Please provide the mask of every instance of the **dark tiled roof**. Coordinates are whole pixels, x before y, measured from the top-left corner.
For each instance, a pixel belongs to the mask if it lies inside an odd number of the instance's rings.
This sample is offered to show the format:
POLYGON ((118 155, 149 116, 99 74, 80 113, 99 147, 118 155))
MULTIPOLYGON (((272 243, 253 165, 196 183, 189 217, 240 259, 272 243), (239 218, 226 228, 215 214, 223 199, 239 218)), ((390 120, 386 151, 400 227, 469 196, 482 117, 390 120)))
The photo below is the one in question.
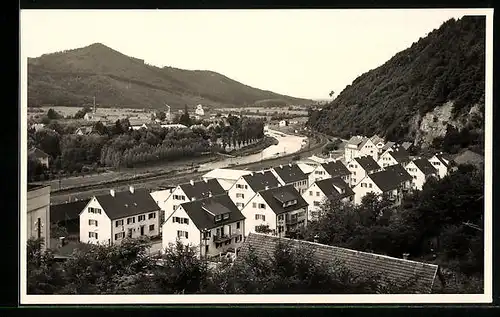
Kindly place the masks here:
POLYGON ((277 175, 287 184, 293 183, 302 180, 307 179, 307 175, 301 170, 297 164, 290 164, 288 165, 284 165, 273 168, 277 175))
POLYGON ((410 156, 409 153, 402 147, 400 146, 396 148, 391 152, 391 156, 399 163, 402 163, 407 162, 410 160, 410 156))
POLYGON ((270 171, 265 171, 263 172, 254 172, 253 174, 245 175, 244 174, 243 178, 248 184, 252 189, 253 191, 257 192, 263 190, 265 190, 266 186, 270 188, 278 187, 281 185, 279 181, 274 174, 270 171))
POLYGON ((347 168, 342 162, 338 161, 335 162, 323 163, 322 166, 328 173, 332 178, 342 176, 346 176, 351 174, 349 170, 347 168))
POLYGON ((144 213, 156 211, 160 209, 159 207, 151 196, 148 190, 142 189, 135 189, 133 195, 130 191, 116 192, 114 197, 109 194, 98 196, 96 198, 108 216, 112 220, 132 216, 144 213))
POLYGON ((424 173, 424 175, 430 175, 436 173, 437 171, 428 160, 421 158, 419 159, 415 159, 413 162, 417 167, 420 171, 424 173))
POLYGON ((276 215, 295 210, 308 206, 307 202, 303 198, 293 185, 285 185, 287 186, 278 187, 259 192, 259 193, 276 215), (287 201, 297 199, 297 203, 291 206, 283 207, 283 203, 280 201, 287 200, 287 201))
POLYGON ((189 183, 179 185, 189 199, 195 198, 196 199, 201 199, 206 198, 211 196, 220 195, 225 193, 225 191, 218 181, 217 179, 210 179, 206 181, 201 181, 193 182, 193 184, 189 183))
POLYGON ((86 206, 90 199, 85 199, 87 200, 82 200, 68 203, 53 205, 50 206, 50 220, 52 223, 59 222, 67 220, 72 220, 79 219, 79 215, 86 206))
POLYGON ((434 155, 447 167, 449 167, 450 166, 452 162, 452 158, 448 155, 443 153, 441 153, 434 155), (447 160, 448 162, 448 163, 446 162, 447 160))
POLYGON ((372 156, 365 156, 356 158, 355 159, 358 163, 364 170, 369 172, 380 169, 381 168, 378 163, 374 160, 372 156))
MULTIPOLYGON (((245 218, 241 212, 227 194, 224 194, 180 204, 199 230, 209 229, 238 221, 244 220, 245 218), (215 222, 215 217, 206 211, 208 210, 215 215, 219 215, 225 213, 229 213, 229 219, 215 222)), ((175 216, 175 211, 173 215, 175 216)))
POLYGON ((384 142, 384 139, 378 136, 379 135, 375 135, 370 138, 370 139, 375 145, 380 142, 384 142))
POLYGON ((273 254, 276 247, 280 242, 287 242, 291 243, 293 247, 303 247, 314 250, 313 254, 316 261, 327 264, 340 262, 346 266, 353 274, 372 273, 383 275, 386 279, 402 283, 415 279, 415 284, 409 287, 409 291, 416 293, 430 293, 432 289, 437 273, 438 269, 437 265, 396 258, 392 257, 331 246, 306 241, 296 240, 255 233, 250 233, 242 245, 237 257, 235 264, 252 249, 260 258, 267 258, 273 254))
POLYGON ((31 148, 29 152, 30 155, 34 155, 37 158, 48 158, 49 156, 48 154, 41 150, 37 148, 31 148))
POLYGON ((359 136, 354 136, 350 138, 347 143, 351 145, 359 146, 364 140, 364 138, 359 136))
POLYGON ((321 180, 316 182, 316 184, 321 190, 328 198, 330 200, 336 199, 340 199, 354 195, 354 193, 347 183, 337 176, 336 178, 329 178, 321 180), (340 193, 335 187, 342 189, 340 193))
POLYGON ((392 166, 386 167, 385 170, 368 175, 377 186, 384 192, 398 188, 403 182, 411 180, 411 176, 407 172, 401 165, 397 164, 392 166))

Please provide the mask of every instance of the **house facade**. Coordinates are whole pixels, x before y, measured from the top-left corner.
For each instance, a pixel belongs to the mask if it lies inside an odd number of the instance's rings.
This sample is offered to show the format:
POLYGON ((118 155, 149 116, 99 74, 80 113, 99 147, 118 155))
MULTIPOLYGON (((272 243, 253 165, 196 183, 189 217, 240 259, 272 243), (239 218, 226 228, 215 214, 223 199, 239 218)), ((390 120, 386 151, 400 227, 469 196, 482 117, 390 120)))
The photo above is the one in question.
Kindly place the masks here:
POLYGON ((200 116, 204 116, 204 110, 202 105, 201 104, 197 105, 197 106, 195 110, 195 115, 200 116))
POLYGON ((283 185, 292 185, 296 188, 299 193, 303 193, 308 188, 308 184, 309 178, 300 168, 297 164, 290 164, 286 165, 282 165, 275 167, 271 169, 272 172, 280 182, 283 185))
POLYGON ((47 168, 49 167, 49 155, 43 151, 37 148, 33 148, 29 151, 29 155, 31 155, 36 158, 36 159, 39 163, 47 168))
POLYGON ((231 200, 228 195, 224 194, 181 204, 162 225, 162 245, 163 249, 179 241, 185 245, 196 246, 200 251, 200 256, 207 258, 223 254, 227 252, 235 252, 244 240, 245 218, 240 211, 231 200))
POLYGON ((165 211, 165 218, 169 218, 170 216, 181 204, 199 199, 206 198, 212 196, 223 194, 226 192, 219 183, 217 179, 210 179, 195 182, 191 180, 189 183, 182 184, 177 186, 168 197, 168 198, 159 204, 160 208, 165 211))
POLYGON ((441 153, 440 153, 433 155, 429 160, 429 162, 437 169, 438 173, 440 179, 445 177, 449 172, 451 168, 451 164, 452 160, 447 156, 441 153))
POLYGON ((273 235, 277 235, 284 236, 295 233, 299 228, 307 224, 307 217, 308 207, 307 203, 293 185, 287 185, 258 192, 241 211, 245 217, 245 236, 252 232, 256 232, 260 226, 267 226, 273 235))
POLYGON ((50 248, 50 226, 51 222, 50 217, 50 186, 27 184, 27 216, 26 220, 27 228, 27 239, 31 238, 38 239, 40 238, 44 240, 43 248, 45 249, 50 248))
POLYGON ((371 156, 374 160, 378 160, 378 150, 377 146, 373 143, 371 139, 365 137, 359 136, 354 136, 348 141, 344 149, 344 158, 346 162, 350 161, 355 158, 363 156, 371 156))
POLYGON ((378 161, 378 163, 381 167, 385 168, 385 167, 393 165, 400 164, 404 166, 410 162, 410 156, 409 154, 404 148, 400 147, 394 147, 385 151, 380 157, 378 161))
POLYGON ((346 182, 340 176, 335 178, 327 178, 313 183, 302 196, 308 205, 308 221, 317 220, 320 215, 321 208, 325 202, 337 200, 343 202, 350 202, 354 203, 354 192, 346 182))
POLYGON ((362 200, 367 194, 371 192, 377 195, 387 195, 388 199, 396 205, 400 204, 404 193, 410 190, 412 178, 401 165, 394 165, 387 169, 366 175, 353 189, 354 194, 355 192, 354 204, 357 205, 361 204, 362 200))
POLYGON ((159 235, 160 229, 159 230, 160 209, 148 191, 144 190, 135 190, 132 186, 128 191, 120 192, 116 192, 112 189, 108 195, 93 196, 79 215, 80 223, 80 241, 84 243, 101 244, 109 245, 119 243, 126 238, 136 238, 144 236, 154 237, 159 235))
POLYGON ((406 171, 411 175, 412 179, 412 185, 411 183, 412 188, 418 190, 422 190, 423 186, 428 179, 432 177, 438 178, 438 172, 436 168, 426 159, 419 158, 412 161, 405 166, 406 171))
POLYGON ((355 158, 346 164, 347 169, 350 171, 350 182, 351 188, 355 186, 364 178, 369 174, 379 171, 381 168, 374 159, 370 156, 365 156, 363 157, 359 157, 355 158))
POLYGON ((339 177, 345 182, 348 184, 351 184, 351 171, 347 168, 345 164, 339 160, 333 162, 325 163, 321 165, 324 171, 327 173, 328 177, 325 178, 335 178, 339 177))
POLYGON ((283 185, 280 182, 276 177, 271 171, 261 171, 257 172, 253 172, 249 174, 241 176, 233 185, 227 192, 230 198, 240 210, 244 208, 247 204, 259 191, 281 186, 283 185))
POLYGON ((370 139, 376 147, 378 152, 380 153, 381 149, 383 148, 385 144, 385 140, 377 135, 375 135, 370 138, 370 139))

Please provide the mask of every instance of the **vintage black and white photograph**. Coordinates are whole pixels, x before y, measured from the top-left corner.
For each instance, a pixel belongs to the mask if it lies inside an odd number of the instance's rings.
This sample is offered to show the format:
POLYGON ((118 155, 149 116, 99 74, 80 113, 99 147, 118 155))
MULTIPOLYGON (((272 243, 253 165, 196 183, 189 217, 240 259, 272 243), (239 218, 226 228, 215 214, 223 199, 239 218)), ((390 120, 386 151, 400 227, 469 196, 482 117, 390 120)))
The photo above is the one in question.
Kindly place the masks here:
POLYGON ((491 248, 492 54, 492 9, 286 10, 21 10, 21 157, 20 274, 21 302, 23 304, 333 303, 491 302, 492 296, 491 248))

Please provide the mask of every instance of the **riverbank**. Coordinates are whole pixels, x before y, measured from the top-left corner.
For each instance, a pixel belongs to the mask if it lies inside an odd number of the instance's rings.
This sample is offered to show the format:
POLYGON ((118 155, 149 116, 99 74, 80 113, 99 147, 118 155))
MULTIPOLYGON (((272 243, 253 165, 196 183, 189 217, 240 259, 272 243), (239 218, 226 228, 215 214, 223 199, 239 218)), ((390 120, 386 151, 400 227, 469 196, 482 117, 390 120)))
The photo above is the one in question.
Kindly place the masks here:
POLYGON ((249 145, 237 150, 232 151, 228 153, 228 154, 239 157, 244 156, 256 154, 261 152, 270 146, 275 145, 277 145, 279 142, 276 138, 268 136, 264 136, 264 138, 260 141, 254 144, 249 145))

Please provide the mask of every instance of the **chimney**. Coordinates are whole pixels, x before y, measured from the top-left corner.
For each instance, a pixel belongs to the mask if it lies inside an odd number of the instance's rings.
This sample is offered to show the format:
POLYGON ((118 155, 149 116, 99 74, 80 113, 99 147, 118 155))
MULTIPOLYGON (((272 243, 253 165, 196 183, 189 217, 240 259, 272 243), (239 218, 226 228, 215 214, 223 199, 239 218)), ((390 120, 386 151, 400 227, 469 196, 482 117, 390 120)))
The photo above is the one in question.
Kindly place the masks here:
POLYGON ((288 167, 292 167, 292 164, 291 163, 287 164, 290 166, 288 167))
POLYGON ((115 197, 115 190, 114 189, 110 189, 110 195, 113 197, 115 197))
POLYGON ((269 186, 265 186, 265 190, 268 190, 269 188, 269 186))
POLYGON ((190 185, 193 186, 194 186, 194 181, 192 180, 190 180, 190 185))
POLYGON ((408 258, 410 254, 408 253, 403 253, 403 259, 408 260, 408 258))
POLYGON ((130 193, 134 194, 134 187, 133 186, 129 186, 129 189, 130 193))

